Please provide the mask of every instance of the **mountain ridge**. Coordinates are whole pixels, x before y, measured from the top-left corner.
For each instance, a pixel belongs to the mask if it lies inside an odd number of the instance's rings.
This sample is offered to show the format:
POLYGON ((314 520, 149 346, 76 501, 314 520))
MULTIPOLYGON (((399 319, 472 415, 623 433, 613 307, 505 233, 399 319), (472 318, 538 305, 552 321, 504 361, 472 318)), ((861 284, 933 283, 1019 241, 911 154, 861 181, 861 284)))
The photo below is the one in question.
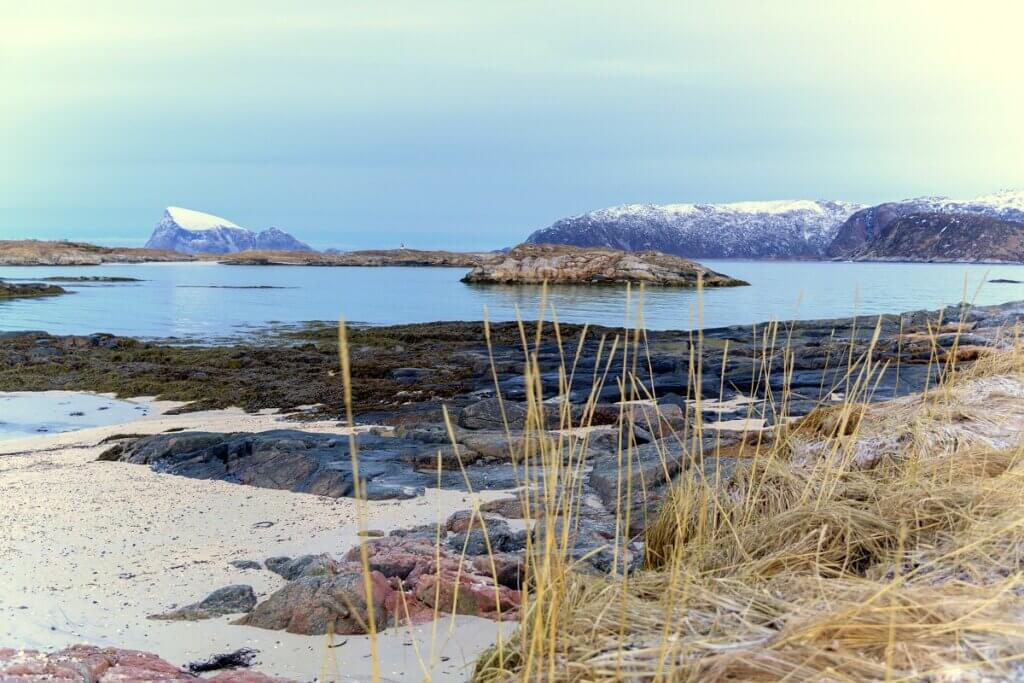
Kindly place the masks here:
POLYGON ((622 204, 563 218, 529 235, 526 242, 536 244, 545 243, 639 251, 654 250, 689 258, 820 259, 845 259, 1002 261, 1015 253, 1015 224, 1024 225, 1024 191, 1004 190, 969 199, 929 196, 870 205, 834 200, 778 200, 711 204, 691 203, 663 204, 622 204), (910 242, 885 231, 894 222, 927 214, 929 218, 904 221, 898 225, 928 243, 919 249, 910 242), (967 230, 965 234, 932 239, 942 229, 967 230), (877 236, 885 234, 885 239, 870 247, 877 236), (986 234, 983 225, 989 225, 995 232, 986 234), (977 216, 986 220, 972 220, 964 216, 977 216), (999 244, 998 235, 1007 241, 999 244), (972 248, 971 237, 978 243, 972 248))
POLYGON ((292 251, 315 251, 312 247, 276 227, 271 227, 258 233, 242 227, 224 218, 195 210, 172 206, 167 208, 145 245, 149 249, 166 249, 188 254, 205 253, 221 254, 255 250, 292 251))
POLYGON ((955 199, 944 197, 927 196, 893 202, 887 202, 868 207, 852 214, 839 229, 836 236, 824 255, 830 258, 847 258, 859 253, 877 237, 882 236, 891 224, 914 215, 933 214, 933 222, 943 215, 950 216, 948 227, 956 227, 961 221, 955 216, 966 215, 981 216, 990 219, 1024 224, 1024 191, 1004 190, 970 199, 955 199))
POLYGON ((686 203, 661 205, 649 204, 627 204, 609 207, 561 219, 546 228, 533 232, 526 241, 533 244, 548 243, 638 251, 651 250, 691 258, 821 258, 843 222, 865 205, 840 201, 798 200, 772 200, 718 204, 686 203))

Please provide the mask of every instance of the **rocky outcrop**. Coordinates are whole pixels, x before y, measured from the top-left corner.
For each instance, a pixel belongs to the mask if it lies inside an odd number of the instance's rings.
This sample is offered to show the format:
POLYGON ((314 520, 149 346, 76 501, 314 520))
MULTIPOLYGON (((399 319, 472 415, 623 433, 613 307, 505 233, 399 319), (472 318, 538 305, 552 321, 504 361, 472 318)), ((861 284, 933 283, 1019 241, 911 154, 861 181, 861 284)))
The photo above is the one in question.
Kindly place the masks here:
POLYGON ((852 260, 951 262, 991 262, 1014 263, 1024 262, 1024 221, 1014 222, 973 213, 915 213, 892 220, 876 231, 873 237, 845 255, 852 260))
MULTIPOLYGON (((115 443, 98 458, 102 461, 116 461, 150 466, 155 471, 199 479, 216 479, 234 483, 338 498, 355 496, 354 480, 349 438, 287 429, 255 433, 234 433, 180 432, 156 435, 115 443)), ((365 484, 365 494, 371 500, 406 499, 421 495, 428 485, 463 490, 470 484, 476 491, 516 487, 516 474, 508 464, 525 442, 521 432, 510 437, 502 431, 463 432, 457 445, 442 441, 444 428, 427 432, 405 432, 405 438, 361 433, 356 437, 360 474, 365 484), (442 473, 438 482, 437 463, 440 458, 442 473)), ((267 568, 286 576, 307 570, 287 566, 289 558, 267 562, 267 568)))
POLYGON ((495 619, 514 619, 521 600, 519 588, 525 533, 516 534, 516 542, 500 540, 511 536, 505 521, 494 520, 487 530, 498 555, 493 566, 485 550, 464 553, 466 534, 481 533, 481 528, 468 524, 445 541, 449 531, 431 526, 399 532, 366 543, 368 576, 363 572, 360 547, 354 547, 340 560, 332 561, 328 572, 296 576, 239 620, 237 624, 307 635, 366 633, 370 622, 370 604, 376 628, 429 621, 439 614, 463 614, 495 619), (436 545, 437 533, 441 535, 442 544, 436 545), (367 601, 367 576, 371 595, 367 601))
POLYGON ((602 209, 559 220, 549 227, 535 232, 526 241, 537 244, 552 243, 637 251, 653 250, 691 258, 821 258, 841 225, 853 213, 864 206, 848 202, 795 200, 784 201, 741 202, 728 204, 675 204, 665 205, 631 204, 602 209))
POLYGON ((38 283, 11 283, 0 280, 0 300, 4 300, 20 298, 26 298, 61 295, 66 293, 65 289, 57 285, 38 283))
POLYGON ((100 265, 106 263, 133 263, 187 261, 194 260, 192 256, 164 249, 112 248, 79 242, 24 240, 0 240, 0 265, 100 265))
MULTIPOLYGON (((953 253, 976 253, 988 247, 971 248, 968 243, 971 237, 980 235, 967 226, 964 237, 944 234, 961 230, 961 226, 968 223, 977 227, 985 224, 987 219, 996 222, 1024 223, 1024 192, 1005 191, 972 199, 960 200, 938 197, 924 197, 880 204, 855 212, 843 223, 826 252, 826 256, 832 258, 850 258, 860 251, 865 252, 882 246, 870 246, 877 238, 885 242, 884 234, 893 234, 889 227, 895 222, 915 216, 925 216, 922 220, 936 226, 927 231, 935 235, 943 234, 943 239, 950 239, 948 250, 943 240, 935 240, 929 248, 945 260, 958 260, 953 253)), ((901 248, 910 252, 909 245, 901 248)), ((996 226, 998 231, 1006 228, 996 226)), ((911 223, 920 222, 915 218, 911 223)))
POLYGON ((228 265, 289 265, 374 267, 397 266, 420 267, 454 267, 471 268, 482 264, 496 262, 502 255, 490 252, 458 252, 431 250, 402 249, 389 250, 372 250, 341 252, 308 252, 252 251, 229 255, 219 261, 228 265))
POLYGON ((166 249, 188 254, 205 253, 219 254, 251 250, 300 251, 313 251, 311 247, 278 228, 272 227, 258 233, 251 231, 223 218, 202 212, 176 207, 168 207, 145 246, 151 249, 166 249))
MULTIPOLYGON (((69 683, 121 683, 139 681, 195 682, 197 677, 151 653, 117 648, 106 648, 89 645, 75 645, 52 653, 0 647, 0 680, 13 682, 44 681, 65 681, 69 683)), ((284 679, 271 677, 254 671, 236 670, 223 672, 204 680, 219 683, 289 683, 284 679)))
MULTIPOLYGON (((141 439, 125 447, 114 456, 124 462, 149 465, 156 471, 200 479, 216 479, 254 486, 315 494, 334 498, 353 495, 354 479, 348 438, 290 430, 273 430, 268 432, 227 434, 196 432, 162 434, 141 439)), ((361 475, 367 480, 367 495, 373 499, 408 498, 417 495, 429 480, 429 475, 417 473, 405 463, 423 444, 362 434, 357 438, 361 475)))
POLYGON ((523 244, 514 248, 501 260, 492 264, 478 266, 463 278, 463 282, 475 283, 530 284, 546 282, 557 284, 607 284, 642 283, 649 286, 696 287, 700 279, 707 287, 741 286, 749 283, 720 274, 692 261, 658 252, 629 252, 598 248, 584 248, 562 245, 540 244, 523 244))
POLYGON ((386 622, 385 600, 392 591, 384 576, 374 571, 370 576, 371 582, 370 600, 367 600, 363 573, 357 565, 347 565, 336 574, 300 577, 278 590, 235 623, 305 635, 324 634, 330 632, 341 635, 368 633, 368 624, 373 623, 381 629, 386 622), (370 604, 372 608, 374 621, 370 622, 370 604))
POLYGON ((201 601, 163 613, 149 616, 149 618, 155 620, 180 621, 195 621, 208 619, 219 616, 250 611, 257 604, 257 598, 251 586, 242 584, 229 586, 216 590, 201 601))

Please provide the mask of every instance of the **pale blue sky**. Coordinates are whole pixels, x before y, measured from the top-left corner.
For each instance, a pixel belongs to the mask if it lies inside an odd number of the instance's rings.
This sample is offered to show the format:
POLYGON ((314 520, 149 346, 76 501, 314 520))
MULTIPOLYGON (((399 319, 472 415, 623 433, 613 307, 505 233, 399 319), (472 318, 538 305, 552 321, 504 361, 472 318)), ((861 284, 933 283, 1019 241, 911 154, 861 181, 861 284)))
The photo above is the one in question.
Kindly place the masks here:
POLYGON ((926 194, 967 196, 1024 185, 1024 91, 1020 84, 1019 32, 1024 13, 1017 2, 358 2, 43 2, 0 1, 0 237, 76 238, 115 244, 142 243, 167 204, 210 211, 257 230, 274 224, 318 246, 397 246, 484 248, 505 246, 565 215, 624 202, 719 201, 784 198, 839 198, 872 202, 926 194))

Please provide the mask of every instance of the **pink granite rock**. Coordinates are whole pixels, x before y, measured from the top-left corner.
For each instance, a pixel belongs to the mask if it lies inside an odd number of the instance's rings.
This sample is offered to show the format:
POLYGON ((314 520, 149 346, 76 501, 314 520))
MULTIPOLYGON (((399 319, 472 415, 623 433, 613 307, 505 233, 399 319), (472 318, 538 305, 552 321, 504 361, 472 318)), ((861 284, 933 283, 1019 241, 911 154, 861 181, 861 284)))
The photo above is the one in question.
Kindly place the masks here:
MULTIPOLYGON (((11 683, 43 681, 65 681, 79 683, 120 683, 166 681, 197 681, 196 677, 151 653, 117 648, 104 648, 88 645, 75 645, 49 654, 34 650, 19 650, 0 647, 0 681, 11 683)), ((284 679, 275 678, 251 670, 224 671, 207 680, 222 683, 289 683, 284 679)))

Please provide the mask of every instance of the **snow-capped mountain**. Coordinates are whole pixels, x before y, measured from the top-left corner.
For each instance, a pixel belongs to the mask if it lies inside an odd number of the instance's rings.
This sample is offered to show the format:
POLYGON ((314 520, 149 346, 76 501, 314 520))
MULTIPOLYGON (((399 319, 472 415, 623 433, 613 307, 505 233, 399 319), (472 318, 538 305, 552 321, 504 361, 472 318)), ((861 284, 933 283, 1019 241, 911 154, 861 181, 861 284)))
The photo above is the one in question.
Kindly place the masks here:
POLYGON ((314 251, 311 247, 285 232, 273 227, 256 233, 218 216, 179 207, 168 207, 145 246, 156 249, 168 249, 184 253, 226 253, 253 250, 299 251, 314 251))
POLYGON ((783 200, 718 204, 671 204, 667 205, 631 204, 602 209, 559 220, 549 227, 535 232, 527 238, 527 242, 568 244, 579 246, 599 246, 630 251, 653 250, 693 258, 821 258, 845 220, 865 205, 839 201, 783 200))
MULTIPOLYGON (((923 197, 896 202, 885 203, 863 209, 850 216, 840 228, 835 239, 826 252, 827 256, 837 258, 847 257, 861 252, 897 221, 919 214, 940 214, 928 222, 931 226, 943 215, 950 215, 949 228, 956 229, 968 223, 955 217, 964 215, 975 216, 1024 224, 1024 191, 1007 190, 970 199, 954 199, 943 197, 923 197)), ((892 245, 892 235, 887 235, 887 242, 892 245)), ((901 254, 889 253, 890 258, 901 254)), ((905 222, 904 225, 910 225, 914 222, 905 222)))

